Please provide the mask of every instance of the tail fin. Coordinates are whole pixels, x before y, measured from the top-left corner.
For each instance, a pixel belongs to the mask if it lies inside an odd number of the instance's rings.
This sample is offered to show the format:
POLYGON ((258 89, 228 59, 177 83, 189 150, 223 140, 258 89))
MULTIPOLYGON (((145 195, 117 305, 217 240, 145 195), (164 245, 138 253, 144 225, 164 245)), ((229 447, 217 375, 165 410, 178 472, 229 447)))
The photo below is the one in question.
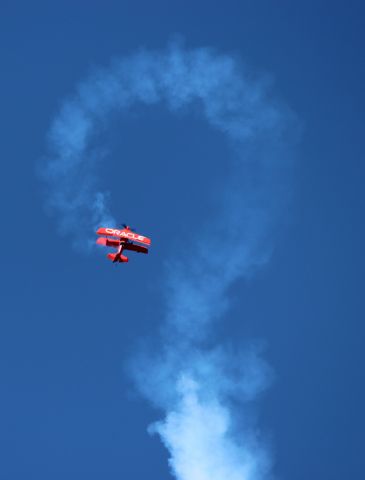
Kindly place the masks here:
POLYGON ((128 257, 125 256, 120 254, 115 254, 109 253, 108 255, 107 253, 107 258, 108 258, 115 263, 127 263, 128 261, 128 257))

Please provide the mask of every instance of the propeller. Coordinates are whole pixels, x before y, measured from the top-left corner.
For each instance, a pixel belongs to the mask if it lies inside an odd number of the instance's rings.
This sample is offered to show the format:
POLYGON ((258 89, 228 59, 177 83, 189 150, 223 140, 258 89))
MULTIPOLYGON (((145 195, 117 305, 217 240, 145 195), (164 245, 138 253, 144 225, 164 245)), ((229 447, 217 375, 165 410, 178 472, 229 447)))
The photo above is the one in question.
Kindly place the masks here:
POLYGON ((133 228, 124 223, 120 225, 124 227, 122 228, 128 228, 132 231, 134 232, 136 231, 135 228, 133 228))

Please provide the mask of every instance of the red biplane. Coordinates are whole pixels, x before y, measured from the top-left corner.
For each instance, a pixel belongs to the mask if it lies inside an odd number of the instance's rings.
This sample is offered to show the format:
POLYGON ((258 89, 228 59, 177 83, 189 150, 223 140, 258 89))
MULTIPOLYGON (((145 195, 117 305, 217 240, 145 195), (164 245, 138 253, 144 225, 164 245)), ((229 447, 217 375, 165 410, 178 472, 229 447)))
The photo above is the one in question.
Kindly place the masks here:
POLYGON ((151 243, 150 239, 144 236, 137 234, 132 228, 127 225, 123 224, 123 229, 107 228, 102 227, 97 230, 96 234, 107 236, 105 237, 101 237, 97 239, 96 243, 104 246, 116 248, 117 252, 116 254, 108 253, 107 256, 113 263, 123 263, 128 262, 128 257, 122 254, 124 250, 128 250, 146 254, 148 253, 148 247, 151 243), (138 245, 139 243, 143 245, 138 245))

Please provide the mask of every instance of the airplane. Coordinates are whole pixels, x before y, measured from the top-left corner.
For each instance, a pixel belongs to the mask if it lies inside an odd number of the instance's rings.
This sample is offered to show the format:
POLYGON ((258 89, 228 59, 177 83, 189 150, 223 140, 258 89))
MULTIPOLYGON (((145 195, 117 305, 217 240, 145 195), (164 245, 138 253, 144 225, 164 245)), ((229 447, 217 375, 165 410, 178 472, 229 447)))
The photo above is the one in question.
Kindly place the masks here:
POLYGON ((122 229, 100 227, 96 233, 99 235, 103 235, 106 237, 101 237, 97 239, 96 243, 104 246, 116 248, 117 252, 116 254, 108 253, 107 256, 113 263, 125 263, 129 261, 128 257, 122 254, 124 250, 128 250, 146 254, 148 253, 148 247, 151 243, 150 239, 135 232, 130 226, 124 224, 122 229), (139 245, 133 242, 141 243, 143 245, 139 245))

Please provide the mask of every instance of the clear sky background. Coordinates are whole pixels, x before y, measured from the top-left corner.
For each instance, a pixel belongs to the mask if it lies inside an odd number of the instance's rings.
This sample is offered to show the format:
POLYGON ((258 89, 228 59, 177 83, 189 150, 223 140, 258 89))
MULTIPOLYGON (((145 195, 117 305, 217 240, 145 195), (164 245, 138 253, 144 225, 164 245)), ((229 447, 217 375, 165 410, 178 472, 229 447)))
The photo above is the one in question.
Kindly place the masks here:
POLYGON ((69 241, 58 234, 55 220, 44 212, 44 189, 36 175, 36 166, 45 152, 47 131, 61 103, 94 66, 107 65, 112 57, 128 54, 141 47, 163 49, 174 35, 182 34, 188 47, 210 46, 223 53, 233 53, 257 71, 272 76, 274 95, 287 103, 297 114, 302 126, 292 198, 287 214, 288 221, 277 237, 271 261, 249 281, 236 282, 230 294, 235 301, 221 335, 239 341, 262 339, 266 345, 264 356, 275 372, 275 381, 258 403, 258 425, 270 442, 275 459, 274 474, 283 480, 360 478, 365 467, 363 452, 364 277, 364 91, 365 77, 363 20, 365 11, 361 1, 228 1, 223 2, 115 1, 12 2, 3 0, 0 4, 1 97, 1 214, 3 231, 1 237, 0 412, 0 479, 162 479, 169 478, 166 452, 157 437, 148 436, 145 428, 161 415, 135 393, 123 369, 138 339, 155 335, 162 317, 162 279, 165 257, 177 255, 175 239, 198 226, 207 211, 208 182, 219 185, 226 145, 199 118, 173 117, 160 107, 131 118, 112 121, 104 139, 112 152, 99 172, 112 194, 114 214, 154 240, 150 257, 131 255, 130 264, 115 268, 100 255, 86 256, 74 251, 69 241))

